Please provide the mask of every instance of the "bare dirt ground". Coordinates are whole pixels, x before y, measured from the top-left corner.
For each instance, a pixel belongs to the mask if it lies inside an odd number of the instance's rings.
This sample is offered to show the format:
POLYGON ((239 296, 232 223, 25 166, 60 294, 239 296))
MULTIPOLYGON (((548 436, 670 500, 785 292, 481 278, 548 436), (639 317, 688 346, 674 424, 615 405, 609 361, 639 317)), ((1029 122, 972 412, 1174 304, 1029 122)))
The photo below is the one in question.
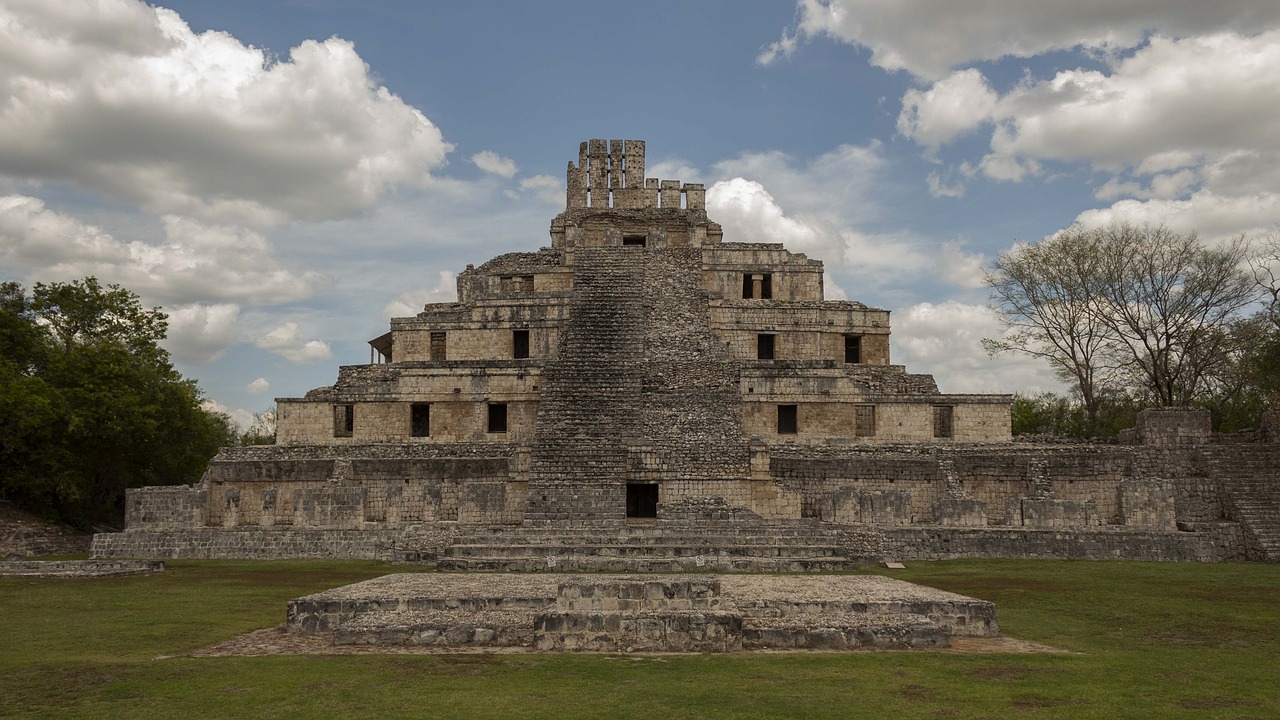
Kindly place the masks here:
MULTIPOLYGON (((282 623, 276 627, 254 631, 190 653, 194 657, 237 657, 279 655, 347 655, 414 654, 452 655, 461 654, 523 654, 536 652, 530 648, 518 647, 490 647, 470 649, 454 647, 442 648, 427 646, 335 646, 328 635, 300 634, 287 633, 282 623)), ((936 651, 909 650, 895 651, 869 649, 852 652, 937 652, 993 654, 1060 653, 1067 651, 1032 642, 1004 636, 990 637, 954 637, 949 648, 936 651)), ((830 651, 803 650, 793 651, 764 650, 751 652, 774 653, 806 653, 830 651)), ((673 654, 669 653, 644 653, 649 654, 673 654)))

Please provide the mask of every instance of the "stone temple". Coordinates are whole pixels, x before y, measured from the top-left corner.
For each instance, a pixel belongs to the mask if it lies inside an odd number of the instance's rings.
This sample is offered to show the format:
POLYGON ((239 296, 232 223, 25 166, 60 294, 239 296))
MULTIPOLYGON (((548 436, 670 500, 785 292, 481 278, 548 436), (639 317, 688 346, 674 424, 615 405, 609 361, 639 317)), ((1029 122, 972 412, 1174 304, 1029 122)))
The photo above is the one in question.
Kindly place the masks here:
POLYGON ((1269 425, 1243 443, 1212 439, 1203 412, 1150 411, 1122 446, 1011 443, 1009 395, 943 394, 932 378, 890 363, 890 312, 857 302, 824 300, 822 263, 773 243, 726 242, 722 228, 707 216, 703 185, 646 178, 643 141, 590 140, 568 166, 566 208, 551 221, 549 248, 502 255, 459 273, 457 302, 428 304, 417 316, 392 318, 389 332, 370 341, 372 363, 341 367, 335 384, 278 401, 275 446, 223 449, 196 486, 143 488, 128 493, 126 531, 95 537, 96 557, 370 557, 430 560, 448 568, 670 570, 693 568, 837 569, 884 557, 1122 557, 1193 560, 1280 557, 1275 469, 1280 459, 1269 425))

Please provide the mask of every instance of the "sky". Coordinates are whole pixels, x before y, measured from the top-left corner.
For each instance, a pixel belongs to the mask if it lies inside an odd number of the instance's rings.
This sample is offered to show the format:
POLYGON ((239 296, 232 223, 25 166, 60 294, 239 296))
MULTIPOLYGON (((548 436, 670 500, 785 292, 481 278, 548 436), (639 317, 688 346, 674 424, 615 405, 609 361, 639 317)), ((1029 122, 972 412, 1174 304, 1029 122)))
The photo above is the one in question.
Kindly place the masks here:
POLYGON ((827 299, 849 298, 892 311, 892 362, 936 377, 944 393, 1063 390, 1045 365, 1029 358, 987 356, 979 342, 1001 331, 986 305, 983 271, 999 253, 1079 223, 1160 223, 1209 241, 1274 234, 1280 225, 1280 7, 1274 0, 1076 0, 1072 2, 915 0, 652 0, 647 3, 357 0, 0 0, 0 278, 30 285, 85 277, 121 284, 170 315, 167 347, 181 373, 198 381, 210 404, 247 426, 252 413, 335 380, 338 366, 369 362, 367 341, 387 331, 388 320, 455 297, 455 273, 499 254, 547 246, 550 219, 564 207, 564 168, 587 138, 645 139, 649 177, 706 183, 708 211, 730 241, 776 242, 825 262, 827 299))

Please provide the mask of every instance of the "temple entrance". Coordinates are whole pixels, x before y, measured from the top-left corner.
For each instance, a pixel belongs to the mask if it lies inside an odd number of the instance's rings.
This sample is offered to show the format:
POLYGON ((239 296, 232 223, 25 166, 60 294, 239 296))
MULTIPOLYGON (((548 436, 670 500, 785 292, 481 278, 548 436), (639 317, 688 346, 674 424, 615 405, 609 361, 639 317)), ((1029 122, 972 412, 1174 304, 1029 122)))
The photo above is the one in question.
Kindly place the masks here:
POLYGON ((638 518, 657 518, 658 493, 659 485, 655 483, 627 483, 626 488, 626 515, 627 519, 638 518))

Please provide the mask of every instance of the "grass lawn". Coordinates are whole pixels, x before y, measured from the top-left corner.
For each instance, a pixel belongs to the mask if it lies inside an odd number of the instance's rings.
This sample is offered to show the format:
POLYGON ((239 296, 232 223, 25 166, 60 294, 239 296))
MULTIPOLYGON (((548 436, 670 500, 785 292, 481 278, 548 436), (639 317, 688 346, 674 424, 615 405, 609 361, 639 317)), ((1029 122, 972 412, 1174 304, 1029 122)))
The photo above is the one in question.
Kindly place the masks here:
POLYGON ((891 576, 995 601, 1004 633, 1071 651, 1063 654, 977 654, 894 652, 641 656, 605 655, 488 655, 282 656, 251 658, 192 658, 183 654, 283 620, 286 599, 406 568, 369 562, 172 561, 161 575, 95 580, 0 579, 0 718, 330 718, 373 717, 794 718, 1280 718, 1280 565, 1041 561, 962 561, 918 563, 891 576))

